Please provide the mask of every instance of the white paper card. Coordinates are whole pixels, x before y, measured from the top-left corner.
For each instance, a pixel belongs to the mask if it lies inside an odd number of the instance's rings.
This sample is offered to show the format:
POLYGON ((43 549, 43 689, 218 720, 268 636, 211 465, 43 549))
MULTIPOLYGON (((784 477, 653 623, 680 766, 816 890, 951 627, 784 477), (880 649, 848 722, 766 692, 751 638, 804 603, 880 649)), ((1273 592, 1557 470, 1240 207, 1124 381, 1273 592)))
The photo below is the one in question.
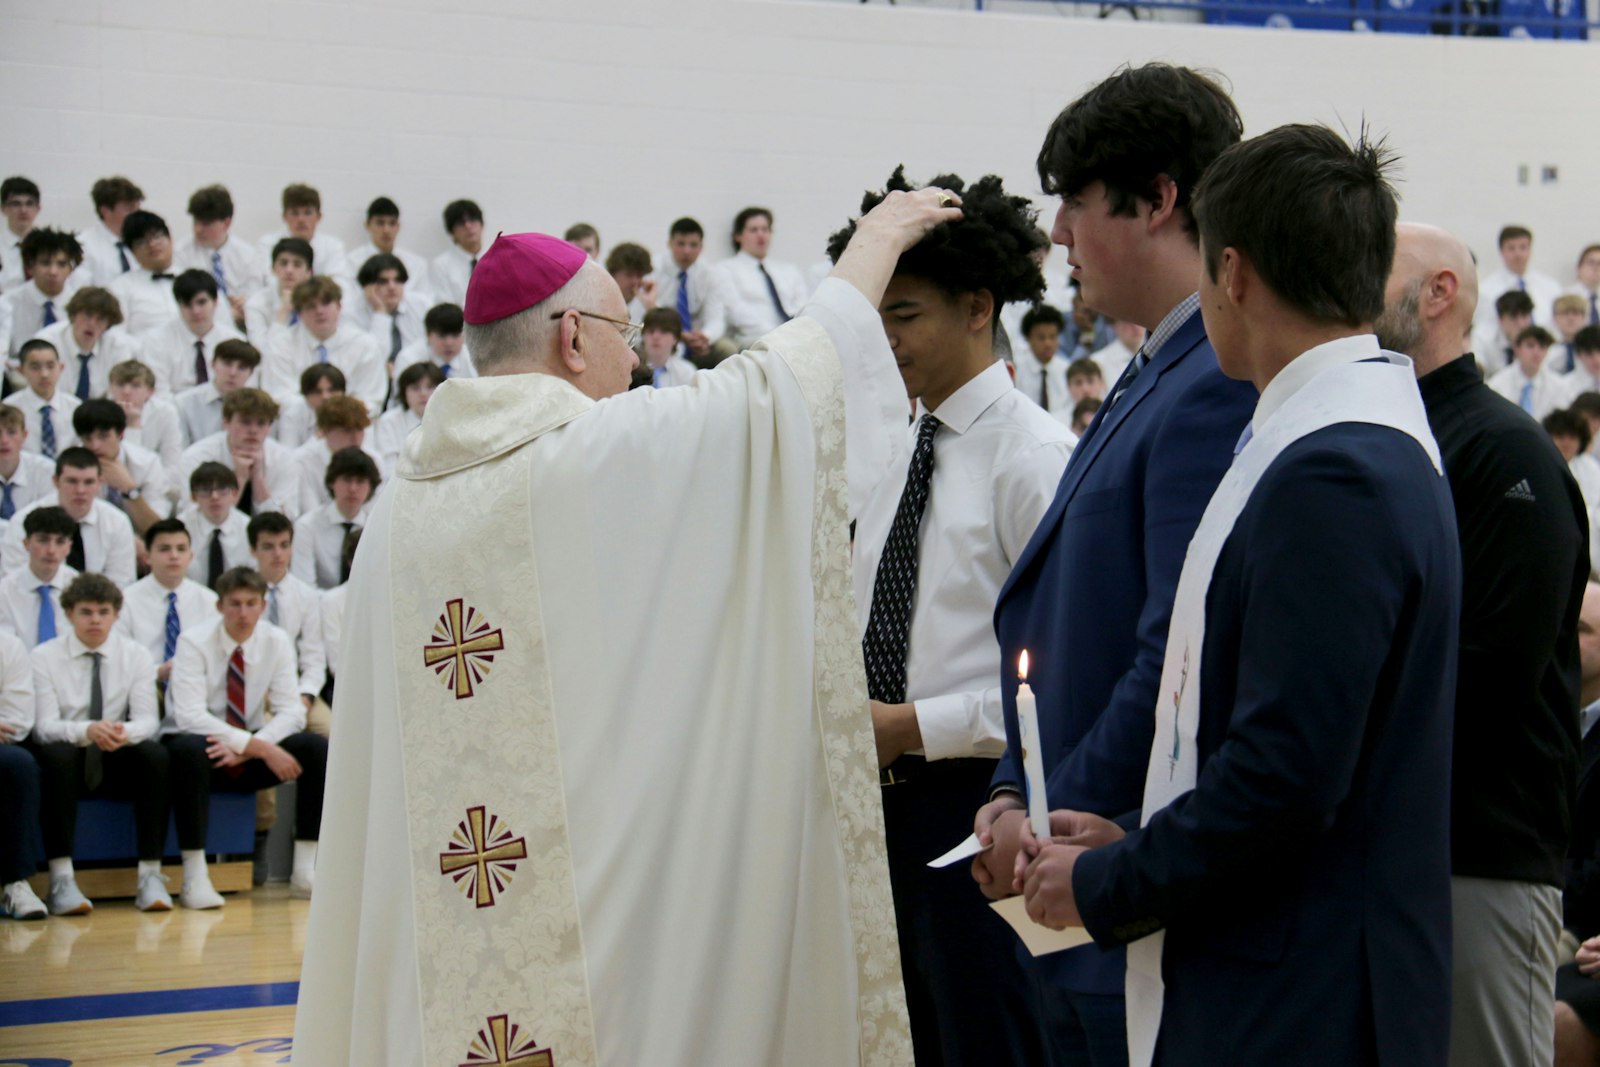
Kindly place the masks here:
POLYGON ((980 846, 976 835, 972 834, 964 841, 946 853, 928 863, 929 868, 944 868, 993 848, 993 840, 988 846, 980 846))
POLYGON ((1069 927, 1064 930, 1056 931, 1036 923, 1027 915, 1024 896, 1018 895, 994 902, 990 905, 1014 930, 1032 955, 1036 957, 1091 943, 1092 939, 1084 927, 1069 927))

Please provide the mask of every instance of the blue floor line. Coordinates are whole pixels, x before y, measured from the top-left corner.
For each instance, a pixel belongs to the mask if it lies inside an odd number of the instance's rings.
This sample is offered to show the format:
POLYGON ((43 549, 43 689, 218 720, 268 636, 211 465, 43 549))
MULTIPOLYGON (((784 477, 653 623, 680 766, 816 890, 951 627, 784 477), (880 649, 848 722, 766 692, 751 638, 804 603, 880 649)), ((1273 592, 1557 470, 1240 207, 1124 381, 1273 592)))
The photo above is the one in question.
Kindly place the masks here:
POLYGON ((298 997, 299 982, 283 982, 50 998, 0 1003, 0 1028, 64 1022, 294 1005, 298 997))

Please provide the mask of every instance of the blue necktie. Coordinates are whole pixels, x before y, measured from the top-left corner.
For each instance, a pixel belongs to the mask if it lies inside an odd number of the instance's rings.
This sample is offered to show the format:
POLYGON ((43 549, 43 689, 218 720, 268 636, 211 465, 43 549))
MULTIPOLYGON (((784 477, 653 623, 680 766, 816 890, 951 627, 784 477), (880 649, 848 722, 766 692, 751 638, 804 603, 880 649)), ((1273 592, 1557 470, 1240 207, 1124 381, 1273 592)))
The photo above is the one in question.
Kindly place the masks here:
POLYGON ((667 384, 668 373, 665 366, 655 368, 653 375, 653 387, 657 389, 664 388, 667 384))
POLYGON ((328 351, 326 345, 320 344, 316 348, 319 363, 328 363, 328 351))
POLYGON ((298 311, 292 311, 290 318, 288 321, 288 325, 292 327, 298 324, 299 320, 298 311))
POLYGON ((453 369, 450 363, 444 363, 439 366, 445 379, 448 379, 452 376, 453 369))
POLYGON ((41 585, 36 590, 40 598, 37 629, 38 643, 42 643, 56 637, 56 629, 54 609, 51 597, 51 585, 41 585))
POLYGON ((177 594, 170 591, 167 595, 168 602, 165 623, 165 635, 163 649, 163 663, 171 661, 175 654, 181 629, 177 605, 177 594))
POLYGON ((118 241, 116 247, 117 247, 121 271, 125 273, 130 270, 130 264, 126 253, 127 247, 124 242, 118 241))
POLYGON ((57 318, 52 300, 47 300, 44 304, 44 306, 41 324, 41 328, 49 327, 57 321, 57 318))
POLYGON ((1526 291, 1526 283, 1524 278, 1519 277, 1517 281, 1517 287, 1519 291, 1526 291))
POLYGON ((1521 392, 1519 403, 1522 409, 1529 414, 1533 414, 1533 386, 1532 382, 1528 382, 1523 385, 1521 392))
POLYGON ((679 281, 679 286, 676 297, 676 311, 680 318, 683 330, 687 332, 692 329, 692 318, 690 310, 688 288, 689 282, 686 270, 680 272, 679 281))
POLYGON ((765 282, 772 302, 779 315, 782 322, 788 322, 792 317, 783 304, 773 280, 763 264, 758 263, 758 269, 762 275, 765 282))
POLYGON ((0 520, 10 521, 16 511, 13 497, 13 485, 9 482, 0 482, 0 520))
POLYGON ((90 387, 91 383, 90 364, 93 358, 92 354, 80 353, 78 357, 80 362, 80 370, 78 380, 76 385, 75 394, 80 401, 87 401, 90 397, 90 387))
POLYGON ((220 294, 227 296, 227 285, 222 263, 222 258, 219 251, 213 251, 211 255, 211 273, 216 282, 220 294))
POLYGON ((1591 293, 1589 297, 1589 304, 1590 308, 1589 321, 1590 325, 1600 325, 1600 294, 1591 293))
POLYGON ((56 458, 57 443, 55 429, 53 425, 52 410, 49 406, 44 406, 40 408, 41 434, 41 454, 47 458, 52 459, 56 458))

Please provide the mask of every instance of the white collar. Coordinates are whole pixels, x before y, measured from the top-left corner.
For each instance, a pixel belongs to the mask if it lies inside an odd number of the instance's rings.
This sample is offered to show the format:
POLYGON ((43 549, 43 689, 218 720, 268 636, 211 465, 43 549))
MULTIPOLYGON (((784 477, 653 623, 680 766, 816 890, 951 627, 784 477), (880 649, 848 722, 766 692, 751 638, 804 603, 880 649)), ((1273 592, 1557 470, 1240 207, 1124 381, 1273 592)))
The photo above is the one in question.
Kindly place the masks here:
POLYGON ((1297 392, 1323 371, 1336 366, 1377 358, 1384 354, 1374 334, 1359 334, 1335 339, 1306 351, 1286 365, 1268 384, 1261 394, 1252 419, 1253 430, 1258 433, 1273 414, 1297 392))
MULTIPOLYGON (((1013 383, 1003 363, 997 360, 950 395, 932 414, 944 425, 957 433, 965 433, 990 406, 1013 390, 1013 383)), ((919 400, 919 410, 925 410, 919 400)))

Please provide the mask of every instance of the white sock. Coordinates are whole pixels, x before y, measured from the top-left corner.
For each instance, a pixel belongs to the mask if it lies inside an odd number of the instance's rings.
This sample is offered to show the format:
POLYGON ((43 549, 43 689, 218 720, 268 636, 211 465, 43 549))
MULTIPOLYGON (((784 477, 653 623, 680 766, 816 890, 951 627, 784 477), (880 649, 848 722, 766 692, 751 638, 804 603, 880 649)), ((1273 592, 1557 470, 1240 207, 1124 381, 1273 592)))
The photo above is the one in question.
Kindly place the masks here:
POLYGON ((138 877, 143 878, 146 874, 153 873, 159 874, 161 869, 161 862, 158 858, 157 860, 142 860, 138 861, 138 877))
POLYGON ((295 840, 294 845, 292 870, 294 875, 309 877, 313 874, 316 860, 317 848, 317 841, 295 840))
POLYGON ((204 851, 200 849, 186 850, 181 851, 184 881, 209 881, 208 869, 204 851))
POLYGON ((74 877, 74 869, 71 857, 49 858, 49 873, 52 881, 63 878, 70 879, 74 877))

